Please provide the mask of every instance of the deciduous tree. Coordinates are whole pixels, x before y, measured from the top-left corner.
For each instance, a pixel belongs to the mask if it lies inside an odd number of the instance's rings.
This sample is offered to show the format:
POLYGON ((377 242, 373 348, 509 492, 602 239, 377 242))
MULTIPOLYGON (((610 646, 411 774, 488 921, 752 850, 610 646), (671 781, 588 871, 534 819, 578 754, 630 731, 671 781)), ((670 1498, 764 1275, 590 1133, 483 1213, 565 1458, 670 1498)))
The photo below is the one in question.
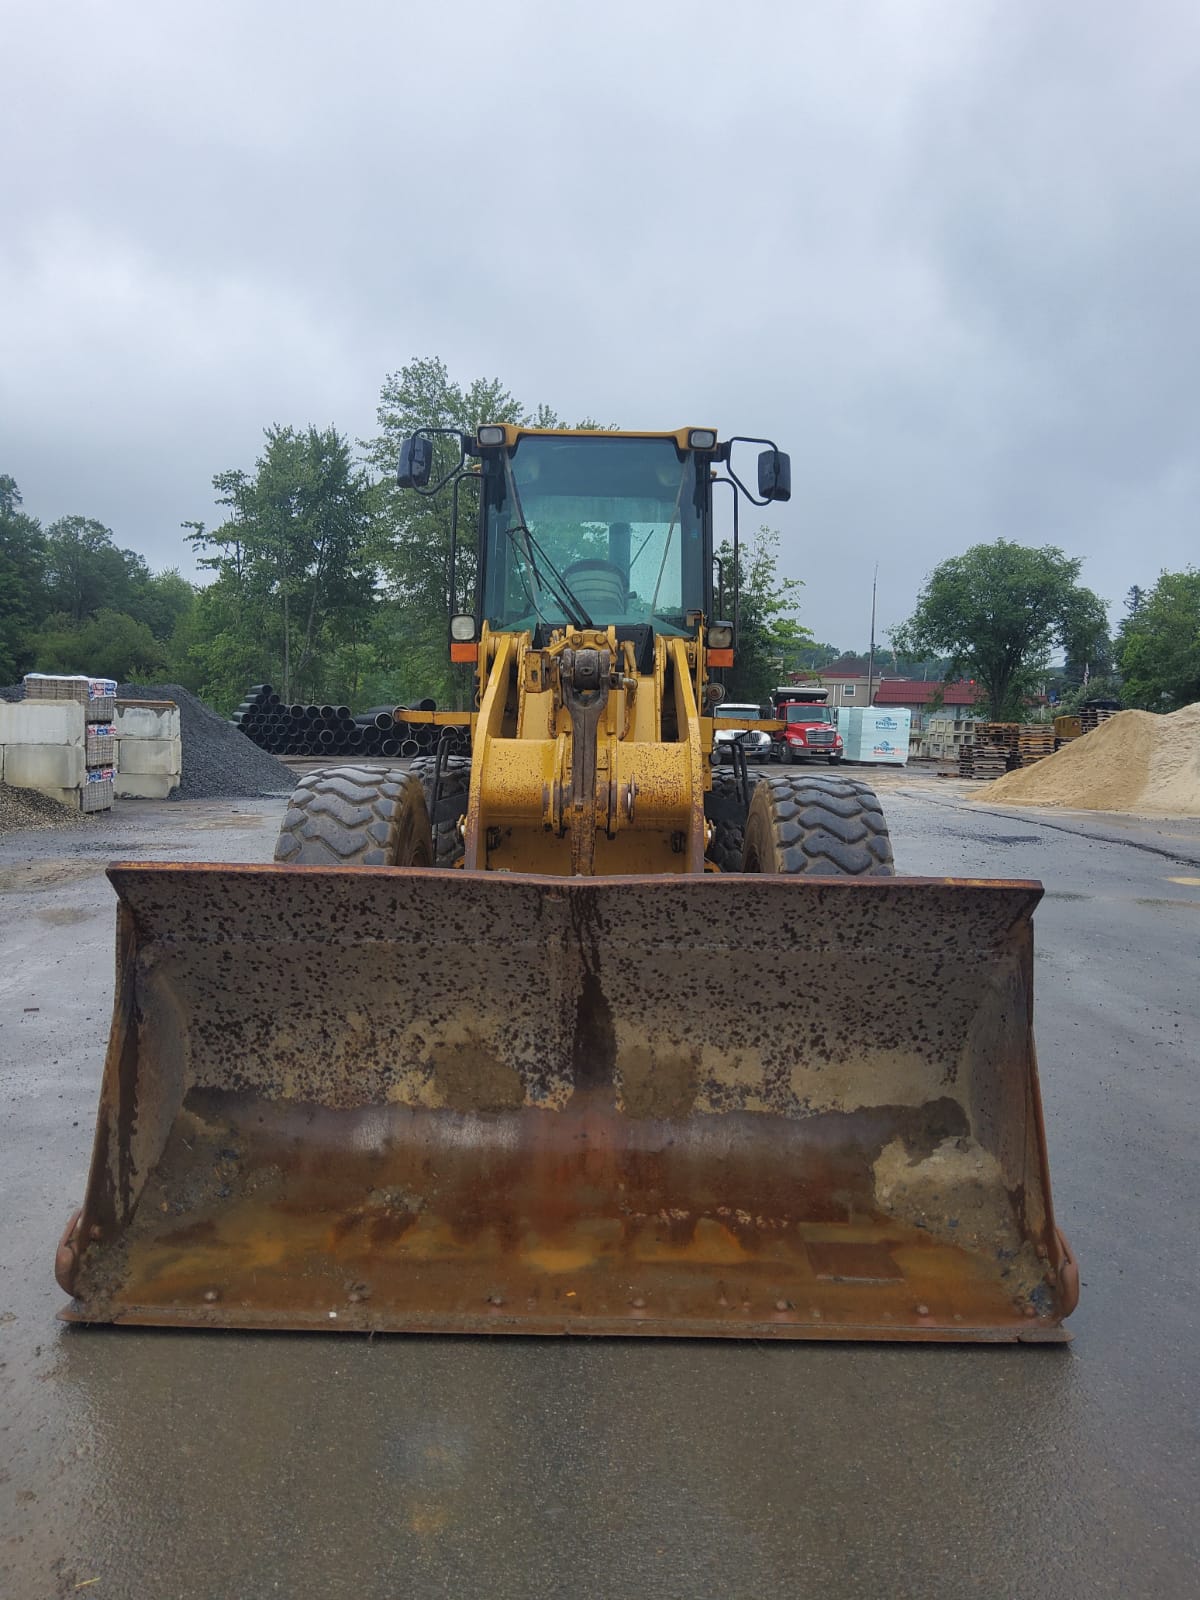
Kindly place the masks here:
MULTIPOLYGON (((729 698, 735 701, 763 701, 782 675, 799 664, 803 652, 813 646, 813 635, 795 616, 803 581, 779 575, 778 532, 765 525, 741 544, 738 563, 739 573, 738 629, 734 667, 727 670, 725 682, 729 698)), ((726 611, 731 613, 734 564, 732 544, 725 542, 717 549, 726 611)))
POLYGON ((353 464, 348 443, 335 429, 274 427, 265 431, 266 447, 252 474, 237 468, 217 474, 212 480, 229 518, 212 532, 196 523, 189 537, 217 579, 201 598, 203 637, 193 649, 200 659, 207 692, 223 706, 232 692, 229 675, 251 661, 270 661, 284 700, 314 690, 323 677, 323 659, 347 614, 369 613, 375 596, 369 546, 370 492, 364 474, 353 464))
POLYGON ((1105 606, 1093 592, 1077 583, 1082 564, 1055 547, 1030 548, 1003 539, 975 546, 941 563, 926 580, 913 615, 890 635, 894 648, 908 654, 941 654, 947 656, 947 679, 969 677, 981 687, 991 720, 1023 720, 1028 696, 1035 690, 1053 647, 1063 648, 1070 659, 1087 660, 1106 636, 1105 606))
POLYGON ((44 611, 46 542, 39 522, 21 511, 22 498, 14 478, 0 474, 0 681, 9 682, 28 669, 32 659, 30 637, 44 611))
POLYGON ((1152 591, 1143 594, 1141 602, 1124 620, 1119 631, 1117 653, 1124 681, 1123 697, 1130 705, 1158 711, 1171 711, 1200 700, 1200 571, 1190 568, 1180 573, 1162 573, 1152 591))

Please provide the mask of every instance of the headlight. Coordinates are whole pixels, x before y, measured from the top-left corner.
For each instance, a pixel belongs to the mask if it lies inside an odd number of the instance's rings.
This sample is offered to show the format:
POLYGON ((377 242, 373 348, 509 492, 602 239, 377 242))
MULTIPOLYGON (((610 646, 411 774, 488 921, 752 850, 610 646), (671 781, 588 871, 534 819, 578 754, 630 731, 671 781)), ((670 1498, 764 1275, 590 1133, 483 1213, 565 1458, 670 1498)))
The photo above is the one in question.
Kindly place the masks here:
POLYGON ((690 429, 688 436, 688 444, 691 449, 698 450, 709 450, 715 447, 717 440, 716 430, 707 429, 690 429))
POLYGON ((707 641, 709 649, 730 649, 733 644, 733 623, 718 621, 710 624, 707 631, 707 641))
POLYGON ((460 614, 452 617, 450 624, 450 633, 451 639, 457 642, 472 642, 476 636, 476 628, 475 619, 472 615, 460 614))
POLYGON ((506 429, 502 426, 489 425, 479 427, 477 436, 479 445, 486 448, 505 445, 506 439, 506 429))

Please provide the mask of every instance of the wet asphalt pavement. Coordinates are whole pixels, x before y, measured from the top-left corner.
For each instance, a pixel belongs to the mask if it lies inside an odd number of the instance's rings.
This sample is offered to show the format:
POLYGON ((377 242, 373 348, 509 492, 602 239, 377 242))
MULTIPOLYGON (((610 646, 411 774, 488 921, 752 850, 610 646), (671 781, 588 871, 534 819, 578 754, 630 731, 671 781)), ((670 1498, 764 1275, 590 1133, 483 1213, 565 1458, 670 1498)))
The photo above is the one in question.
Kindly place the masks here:
POLYGON ((1200 825, 967 807, 959 786, 888 775, 885 798, 901 872, 1042 878, 1049 892, 1037 914, 1037 1031, 1057 1215, 1080 1260, 1084 1285, 1071 1347, 983 1347, 384 1338, 68 1329, 53 1319, 63 1298, 51 1275, 57 1234, 83 1193, 111 996, 114 898, 101 869, 111 858, 269 860, 282 801, 128 804, 85 834, 23 833, 0 841, 0 1597, 190 1597, 563 1596, 925 1596, 1190 1596, 1200 1592, 1200 825))

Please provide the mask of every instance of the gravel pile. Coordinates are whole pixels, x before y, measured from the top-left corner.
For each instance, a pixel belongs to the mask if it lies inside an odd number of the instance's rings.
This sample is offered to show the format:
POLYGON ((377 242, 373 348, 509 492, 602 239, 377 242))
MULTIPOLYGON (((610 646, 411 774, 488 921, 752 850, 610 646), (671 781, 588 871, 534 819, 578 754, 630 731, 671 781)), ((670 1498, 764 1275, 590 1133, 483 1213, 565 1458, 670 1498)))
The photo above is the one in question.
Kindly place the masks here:
POLYGON ((182 781, 173 798, 247 797, 290 793, 295 782, 288 768, 250 741, 247 737, 181 686, 170 684, 148 685, 125 683, 118 685, 118 699, 172 700, 179 706, 182 747, 182 781))
POLYGON ((87 825, 92 817, 76 809, 70 809, 37 791, 13 788, 0 783, 0 836, 23 829, 40 828, 74 828, 87 825))

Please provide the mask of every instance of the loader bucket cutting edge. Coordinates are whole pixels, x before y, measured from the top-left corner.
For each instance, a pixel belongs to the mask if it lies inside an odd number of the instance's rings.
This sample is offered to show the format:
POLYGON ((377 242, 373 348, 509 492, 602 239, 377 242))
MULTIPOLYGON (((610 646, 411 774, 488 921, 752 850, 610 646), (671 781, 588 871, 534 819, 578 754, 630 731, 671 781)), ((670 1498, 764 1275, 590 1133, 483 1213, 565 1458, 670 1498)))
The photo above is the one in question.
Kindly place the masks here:
POLYGON ((87 1195, 58 1252, 71 1321, 252 1328, 938 1340, 1064 1340, 1078 1273, 1053 1219, 1031 1026, 1034 883, 750 876, 555 879, 410 869, 120 865, 109 870, 119 898, 116 1000, 87 1195))

